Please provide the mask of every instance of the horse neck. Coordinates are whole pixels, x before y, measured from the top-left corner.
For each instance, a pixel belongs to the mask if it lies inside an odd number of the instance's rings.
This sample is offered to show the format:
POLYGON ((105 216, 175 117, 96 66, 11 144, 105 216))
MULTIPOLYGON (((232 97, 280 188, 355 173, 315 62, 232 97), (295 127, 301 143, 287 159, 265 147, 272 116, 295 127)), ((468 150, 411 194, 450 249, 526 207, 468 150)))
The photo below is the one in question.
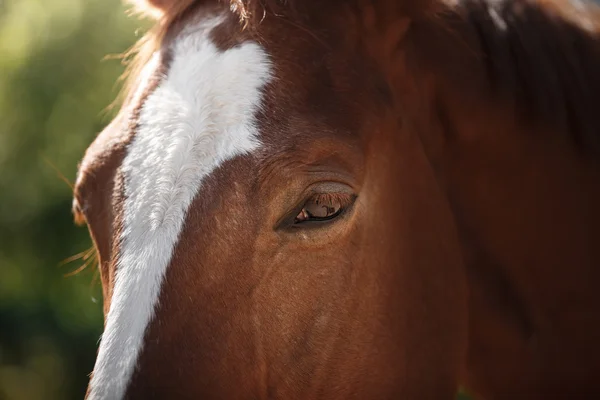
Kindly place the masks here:
MULTIPOLYGON (((600 161, 592 148, 576 141, 577 127, 592 126, 595 133, 599 128, 596 116, 576 113, 576 123, 564 124, 554 123, 552 116, 530 112, 536 104, 525 104, 513 94, 494 92, 489 76, 489 66, 475 56, 479 45, 468 29, 452 31, 459 36, 445 36, 439 25, 428 25, 414 31, 408 59, 413 60, 413 85, 422 95, 419 100, 403 107, 412 111, 411 117, 453 210, 469 277, 470 297, 470 336, 467 383, 476 393, 497 398, 514 398, 527 393, 536 398, 575 396, 581 388, 590 391, 598 386, 593 375, 600 367, 600 354, 596 345, 600 330, 596 315, 600 300, 597 284, 600 280, 600 249, 597 245, 600 229, 600 161)), ((570 59, 573 54, 562 54, 568 62, 583 61, 570 59)), ((515 90, 528 90, 517 83, 515 90)), ((542 101, 538 96, 531 101, 542 101)))

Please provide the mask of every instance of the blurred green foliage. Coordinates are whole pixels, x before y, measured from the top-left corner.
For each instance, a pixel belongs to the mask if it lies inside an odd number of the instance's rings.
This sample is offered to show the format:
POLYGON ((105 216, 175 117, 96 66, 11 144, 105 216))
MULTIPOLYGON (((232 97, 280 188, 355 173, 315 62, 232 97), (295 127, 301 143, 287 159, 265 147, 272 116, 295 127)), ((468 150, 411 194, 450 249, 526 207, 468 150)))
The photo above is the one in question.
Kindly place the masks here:
POLYGON ((89 373, 92 369, 102 325, 101 294, 99 281, 93 284, 94 271, 91 267, 72 277, 63 276, 83 264, 82 259, 59 267, 62 260, 90 248, 91 243, 86 229, 74 226, 70 211, 72 190, 58 175, 50 163, 70 181, 74 181, 77 165, 88 145, 112 116, 106 109, 116 96, 119 88, 117 82, 124 69, 119 60, 102 60, 108 55, 121 53, 134 44, 136 29, 143 25, 135 18, 128 18, 120 0, 0 0, 0 399, 20 400, 48 399, 81 399, 84 395, 89 373))

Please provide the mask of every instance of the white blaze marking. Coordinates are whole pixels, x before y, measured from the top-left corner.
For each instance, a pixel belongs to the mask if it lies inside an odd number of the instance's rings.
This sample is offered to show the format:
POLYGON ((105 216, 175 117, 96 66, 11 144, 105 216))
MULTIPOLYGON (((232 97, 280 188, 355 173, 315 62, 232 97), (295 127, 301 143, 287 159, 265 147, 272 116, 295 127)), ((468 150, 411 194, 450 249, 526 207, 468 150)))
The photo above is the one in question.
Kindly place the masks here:
POLYGON ((261 104, 261 90, 271 77, 269 58, 259 45, 249 42, 225 51, 219 51, 211 41, 209 35, 211 28, 220 23, 222 19, 213 19, 185 30, 173 44, 173 56, 168 74, 146 101, 140 113, 139 128, 130 145, 122 166, 125 181, 124 224, 121 240, 121 251, 117 266, 114 291, 91 382, 89 400, 117 400, 124 396, 142 346, 145 331, 153 316, 163 279, 185 220, 189 206, 201 187, 202 180, 225 161, 239 155, 251 152, 259 146, 258 135, 254 116, 261 104))

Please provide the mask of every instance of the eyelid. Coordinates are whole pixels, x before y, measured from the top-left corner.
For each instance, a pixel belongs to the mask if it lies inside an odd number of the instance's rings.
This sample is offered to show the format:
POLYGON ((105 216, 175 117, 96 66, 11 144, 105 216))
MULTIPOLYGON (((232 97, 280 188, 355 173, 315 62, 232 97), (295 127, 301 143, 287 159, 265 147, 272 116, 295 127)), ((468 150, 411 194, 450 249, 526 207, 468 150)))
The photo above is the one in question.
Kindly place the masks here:
POLYGON ((336 181, 321 181, 306 186, 297 199, 282 215, 275 223, 273 227, 274 231, 284 230, 292 226, 294 219, 308 201, 315 196, 341 196, 340 198, 344 207, 350 206, 354 201, 356 197, 354 190, 350 185, 336 181))

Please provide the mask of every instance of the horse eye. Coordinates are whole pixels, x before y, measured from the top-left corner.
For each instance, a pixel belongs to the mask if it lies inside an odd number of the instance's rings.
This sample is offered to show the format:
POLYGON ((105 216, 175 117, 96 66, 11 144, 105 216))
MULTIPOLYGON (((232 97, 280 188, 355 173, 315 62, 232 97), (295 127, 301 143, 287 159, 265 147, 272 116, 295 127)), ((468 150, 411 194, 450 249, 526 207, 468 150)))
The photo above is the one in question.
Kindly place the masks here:
POLYGON ((306 202, 303 207, 295 218, 294 224, 299 224, 314 221, 325 221, 333 219, 341 214, 344 209, 344 202, 336 196, 326 195, 315 195, 306 202))

